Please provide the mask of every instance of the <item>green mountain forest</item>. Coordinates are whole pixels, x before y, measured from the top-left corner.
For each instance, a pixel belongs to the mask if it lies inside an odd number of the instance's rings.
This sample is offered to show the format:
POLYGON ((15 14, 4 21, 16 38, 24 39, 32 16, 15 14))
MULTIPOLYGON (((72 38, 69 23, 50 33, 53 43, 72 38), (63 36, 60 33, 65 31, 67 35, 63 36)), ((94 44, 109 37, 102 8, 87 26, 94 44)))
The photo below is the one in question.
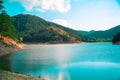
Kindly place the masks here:
POLYGON ((26 14, 21 14, 11 17, 2 9, 0 13, 0 35, 3 36, 7 36, 16 39, 19 37, 20 40, 23 40, 23 42, 32 42, 49 43, 71 43, 88 42, 105 42, 112 41, 114 35, 120 32, 120 25, 119 25, 108 30, 102 31, 95 31, 93 30, 88 32, 86 31, 78 31, 62 26, 45 20, 41 18, 34 15, 26 14))
POLYGON ((93 30, 88 32, 86 31, 78 31, 80 32, 87 35, 92 37, 96 39, 96 41, 103 42, 108 42, 112 41, 114 35, 116 35, 119 31, 120 33, 120 25, 116 26, 110 29, 103 31, 95 31, 93 30))
POLYGON ((94 42, 95 40, 95 39, 85 35, 74 30, 60 25, 50 22, 47 21, 39 17, 33 15, 25 14, 18 14, 20 15, 13 16, 12 19, 14 25, 18 32, 20 38, 23 38, 23 41, 26 42, 34 42, 47 43, 45 42, 52 43, 69 43, 84 42, 94 42))

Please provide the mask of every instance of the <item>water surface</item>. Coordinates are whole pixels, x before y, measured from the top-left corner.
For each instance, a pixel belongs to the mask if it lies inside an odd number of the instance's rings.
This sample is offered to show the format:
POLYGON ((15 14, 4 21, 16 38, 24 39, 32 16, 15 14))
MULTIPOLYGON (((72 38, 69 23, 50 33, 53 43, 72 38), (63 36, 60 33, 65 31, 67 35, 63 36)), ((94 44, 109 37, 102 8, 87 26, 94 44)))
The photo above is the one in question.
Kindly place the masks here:
POLYGON ((34 44, 26 46, 27 50, 19 52, 16 53, 8 56, 6 56, 3 58, 1 58, 1 68, 7 69, 13 71, 28 75, 30 75, 36 77, 42 77, 46 79, 47 80, 120 80, 120 46, 118 45, 113 45, 110 43, 94 43, 90 44, 66 44, 52 45, 34 44))

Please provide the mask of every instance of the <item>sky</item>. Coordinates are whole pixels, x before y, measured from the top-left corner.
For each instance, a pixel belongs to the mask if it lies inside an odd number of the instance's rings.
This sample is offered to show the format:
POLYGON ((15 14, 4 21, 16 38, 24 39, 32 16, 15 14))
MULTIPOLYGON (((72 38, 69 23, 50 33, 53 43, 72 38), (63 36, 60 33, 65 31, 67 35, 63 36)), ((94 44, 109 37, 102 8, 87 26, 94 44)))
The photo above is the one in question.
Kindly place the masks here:
POLYGON ((49 21, 60 24, 61 25, 77 30, 83 30, 87 31, 94 30, 105 30, 109 29, 118 25, 120 25, 120 0, 3 0, 4 2, 5 9, 10 16, 18 15, 19 14, 30 14, 38 16, 48 21, 49 21))

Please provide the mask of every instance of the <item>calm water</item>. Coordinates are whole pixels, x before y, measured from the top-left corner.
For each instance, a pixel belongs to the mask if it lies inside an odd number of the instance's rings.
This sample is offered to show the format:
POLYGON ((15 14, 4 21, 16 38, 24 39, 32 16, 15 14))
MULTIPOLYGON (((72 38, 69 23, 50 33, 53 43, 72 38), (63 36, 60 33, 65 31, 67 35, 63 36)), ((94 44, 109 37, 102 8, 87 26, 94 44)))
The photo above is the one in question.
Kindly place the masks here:
POLYGON ((4 66, 4 69, 10 70, 28 75, 30 75, 36 77, 42 77, 46 79, 47 80, 120 80, 120 46, 118 45, 113 45, 110 43, 93 43, 91 44, 68 44, 62 45, 64 44, 58 45, 45 45, 39 44, 29 45, 25 48, 27 48, 27 50, 19 52, 16 53, 11 55, 0 58, 0 68, 3 68, 4 66))

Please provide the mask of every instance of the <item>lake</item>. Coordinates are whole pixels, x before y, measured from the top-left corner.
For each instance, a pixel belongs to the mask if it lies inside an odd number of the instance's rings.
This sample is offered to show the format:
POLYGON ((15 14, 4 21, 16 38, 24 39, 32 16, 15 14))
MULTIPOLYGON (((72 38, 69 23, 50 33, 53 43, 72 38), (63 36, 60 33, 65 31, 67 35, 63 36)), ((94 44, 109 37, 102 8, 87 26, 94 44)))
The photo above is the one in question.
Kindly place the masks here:
POLYGON ((14 54, 6 56, 0 58, 0 68, 16 72, 21 73, 26 75, 30 75, 36 77, 41 77, 47 80, 120 80, 120 46, 118 45, 112 45, 112 43, 87 43, 85 44, 52 44, 48 45, 42 44, 33 44, 26 46, 26 50, 24 51, 18 52, 14 54))

